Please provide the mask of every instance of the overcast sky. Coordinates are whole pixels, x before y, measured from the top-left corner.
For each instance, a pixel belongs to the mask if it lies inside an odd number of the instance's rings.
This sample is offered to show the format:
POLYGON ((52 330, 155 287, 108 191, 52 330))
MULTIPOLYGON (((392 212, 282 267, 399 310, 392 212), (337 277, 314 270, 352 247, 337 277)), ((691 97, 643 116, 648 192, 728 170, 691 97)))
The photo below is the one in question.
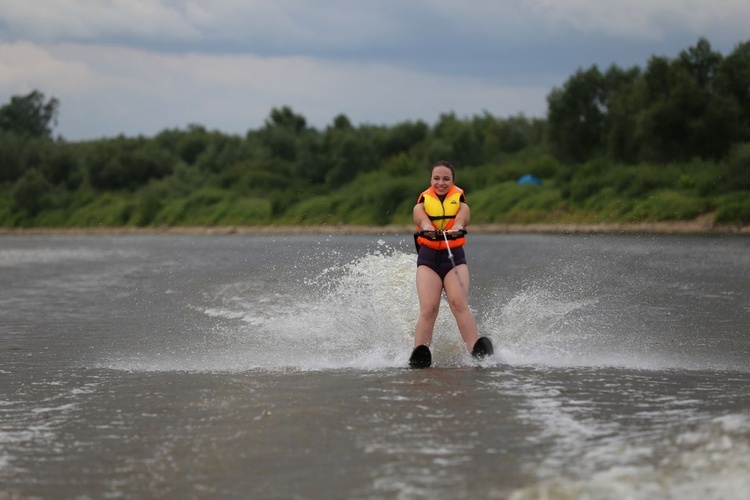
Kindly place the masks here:
POLYGON ((388 124, 420 119, 433 124, 442 113, 453 112, 463 118, 487 112, 500 117, 516 115, 545 116, 547 94, 581 67, 598 66, 644 67, 652 55, 673 57, 705 36, 714 49, 726 54, 750 37, 750 0, 147 0, 0 0, 0 104, 35 90, 60 100, 57 133, 69 140, 144 134, 150 136, 168 128, 184 128, 192 123, 238 135, 262 126, 272 107, 288 106, 321 131, 343 112, 353 123, 388 124))

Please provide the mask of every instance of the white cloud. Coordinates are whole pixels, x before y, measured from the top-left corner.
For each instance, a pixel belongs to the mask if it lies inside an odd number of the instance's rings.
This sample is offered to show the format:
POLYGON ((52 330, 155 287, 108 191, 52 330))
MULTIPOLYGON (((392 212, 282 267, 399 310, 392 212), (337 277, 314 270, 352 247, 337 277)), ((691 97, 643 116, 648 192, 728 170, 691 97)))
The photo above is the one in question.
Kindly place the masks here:
POLYGON ((67 94, 76 93, 84 94, 92 89, 91 81, 92 73, 87 65, 83 61, 59 59, 42 47, 29 43, 22 42, 13 44, 0 45, 0 92, 5 93, 13 91, 18 93, 29 92, 39 85, 48 84, 67 94))
POLYGON ((39 46, 23 43, 0 45, 0 96, 5 103, 10 96, 38 89, 49 97, 57 97, 61 101, 59 133, 69 139, 144 133, 150 135, 167 128, 196 123, 227 132, 240 133, 261 126, 271 108, 289 105, 312 125, 321 128, 330 123, 337 114, 344 113, 356 123, 391 124, 406 120, 423 119, 432 123, 441 113, 453 111, 464 117, 488 111, 498 116, 506 116, 524 112, 528 115, 543 115, 548 87, 506 87, 468 77, 440 75, 402 69, 385 64, 365 63, 333 63, 306 57, 283 57, 265 58, 251 55, 163 54, 128 48, 70 44, 39 46))

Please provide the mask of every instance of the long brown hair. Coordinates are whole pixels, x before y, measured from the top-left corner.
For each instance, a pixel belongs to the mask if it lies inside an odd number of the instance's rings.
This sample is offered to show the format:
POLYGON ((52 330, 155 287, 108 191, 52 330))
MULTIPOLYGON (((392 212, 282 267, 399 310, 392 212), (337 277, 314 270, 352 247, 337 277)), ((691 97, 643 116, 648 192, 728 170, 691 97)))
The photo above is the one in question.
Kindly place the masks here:
POLYGON ((432 176, 432 171, 437 167, 444 167, 449 168, 452 174, 453 179, 455 182, 455 169, 453 165, 448 161, 443 160, 439 160, 433 164, 431 168, 430 173, 432 176))

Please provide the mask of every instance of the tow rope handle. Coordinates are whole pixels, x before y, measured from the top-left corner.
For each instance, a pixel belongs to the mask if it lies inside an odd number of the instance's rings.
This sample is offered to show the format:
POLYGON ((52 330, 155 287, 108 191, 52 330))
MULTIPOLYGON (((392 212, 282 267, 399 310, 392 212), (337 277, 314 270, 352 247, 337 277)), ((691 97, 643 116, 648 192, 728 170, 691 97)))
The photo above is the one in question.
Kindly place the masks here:
POLYGON ((467 234, 467 229, 460 229, 456 230, 450 229, 452 230, 423 230, 419 231, 416 235, 422 237, 435 241, 444 239, 453 240, 463 237, 467 234))

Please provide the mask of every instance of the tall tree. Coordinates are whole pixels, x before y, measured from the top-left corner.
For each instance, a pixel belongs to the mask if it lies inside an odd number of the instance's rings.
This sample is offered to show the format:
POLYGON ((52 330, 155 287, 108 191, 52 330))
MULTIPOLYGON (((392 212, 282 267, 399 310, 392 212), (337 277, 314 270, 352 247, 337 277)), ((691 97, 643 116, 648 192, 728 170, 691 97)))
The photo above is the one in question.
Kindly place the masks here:
POLYGON ((605 79, 596 64, 587 70, 579 70, 565 82, 562 88, 554 88, 548 97, 549 140, 560 158, 566 161, 583 161, 592 156, 601 152, 604 142, 604 128, 607 109, 607 91, 605 79))
POLYGON ((369 129, 365 127, 353 128, 344 115, 339 115, 334 122, 333 126, 327 128, 321 140, 321 155, 325 165, 325 183, 330 187, 337 188, 351 181, 360 173, 379 168, 378 158, 369 129))
MULTIPOLYGON (((476 133, 475 128, 471 121, 459 119, 454 112, 441 114, 437 123, 435 124, 433 132, 435 138, 439 141, 451 146, 452 154, 451 152, 450 159, 460 165, 474 165, 481 162, 483 154, 482 142, 476 133)), ((447 158, 435 158, 433 161, 447 158)))
POLYGON ((301 139, 307 130, 306 119, 301 115, 295 114, 291 108, 285 106, 280 109, 274 107, 265 122, 265 127, 259 132, 259 136, 263 145, 268 151, 271 158, 279 158, 291 162, 295 161, 300 149, 301 139))
POLYGON ((639 136, 642 147, 642 159, 666 162, 688 160, 695 157, 706 158, 720 158, 727 154, 732 144, 741 138, 742 130, 740 110, 733 98, 720 90, 717 78, 723 59, 721 54, 713 51, 707 39, 700 39, 696 45, 680 53, 679 57, 672 61, 662 58, 652 58, 644 76, 645 86, 645 104, 639 118, 639 136))
POLYGON ((741 142, 750 142, 750 40, 737 46, 724 60, 717 72, 715 85, 719 93, 734 100, 741 115, 741 142))
POLYGON ((635 162, 637 151, 635 129, 635 115, 642 105, 639 96, 637 83, 641 77, 641 72, 639 68, 635 67, 628 70, 623 70, 613 65, 604 75, 606 85, 609 90, 607 98, 607 114, 605 122, 606 144, 607 153, 610 158, 618 162, 631 163, 635 162))
POLYGON ((29 135, 35 137, 51 137, 52 129, 56 124, 59 102, 55 97, 51 98, 45 102, 45 97, 43 93, 35 90, 25 96, 12 96, 10 103, 0 107, 0 129, 22 135, 29 135))

